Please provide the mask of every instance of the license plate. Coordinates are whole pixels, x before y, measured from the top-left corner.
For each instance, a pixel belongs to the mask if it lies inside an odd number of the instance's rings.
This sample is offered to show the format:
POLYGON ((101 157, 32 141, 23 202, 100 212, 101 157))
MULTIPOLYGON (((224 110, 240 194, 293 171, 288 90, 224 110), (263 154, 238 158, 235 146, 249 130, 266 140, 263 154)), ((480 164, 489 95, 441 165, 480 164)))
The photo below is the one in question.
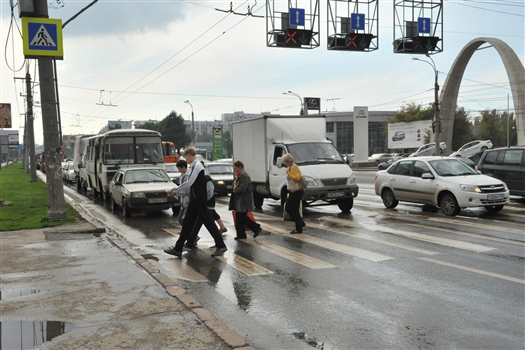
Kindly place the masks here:
POLYGON ((226 187, 228 188, 226 189, 232 189, 232 186, 230 185, 226 187))
POLYGON ((504 199, 504 195, 502 194, 490 194, 487 196, 487 200, 490 201, 492 201, 504 199))
POLYGON ((327 194, 327 197, 333 198, 334 197, 340 197, 344 196, 344 192, 331 192, 327 194))
POLYGON ((155 198, 151 199, 148 199, 148 203, 162 203, 167 202, 167 198, 155 198))

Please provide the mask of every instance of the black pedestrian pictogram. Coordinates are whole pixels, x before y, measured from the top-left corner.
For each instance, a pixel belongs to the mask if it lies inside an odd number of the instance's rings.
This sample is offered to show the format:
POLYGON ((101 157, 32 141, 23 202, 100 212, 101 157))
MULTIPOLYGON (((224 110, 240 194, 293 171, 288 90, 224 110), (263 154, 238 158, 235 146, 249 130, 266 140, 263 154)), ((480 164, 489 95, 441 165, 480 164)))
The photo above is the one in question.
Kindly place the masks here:
POLYGON ((37 35, 39 39, 38 40, 36 44, 42 46, 42 45, 49 46, 53 46, 47 41, 47 37, 44 29, 41 29, 38 33, 37 35))

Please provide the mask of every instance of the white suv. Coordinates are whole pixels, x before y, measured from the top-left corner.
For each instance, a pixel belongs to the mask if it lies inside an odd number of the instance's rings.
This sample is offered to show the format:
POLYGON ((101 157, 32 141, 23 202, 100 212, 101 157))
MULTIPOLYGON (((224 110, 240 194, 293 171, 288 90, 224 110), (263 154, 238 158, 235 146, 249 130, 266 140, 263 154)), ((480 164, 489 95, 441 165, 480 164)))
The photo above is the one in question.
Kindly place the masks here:
POLYGON ((399 201, 403 201, 434 205, 440 207, 446 216, 456 216, 464 207, 483 207, 490 212, 497 212, 503 209, 504 205, 509 203, 509 190, 505 183, 497 179, 479 173, 458 159, 450 157, 420 157, 416 158, 402 158, 388 168, 377 173, 375 179, 375 193, 381 197, 385 206, 389 208, 395 208, 399 201))

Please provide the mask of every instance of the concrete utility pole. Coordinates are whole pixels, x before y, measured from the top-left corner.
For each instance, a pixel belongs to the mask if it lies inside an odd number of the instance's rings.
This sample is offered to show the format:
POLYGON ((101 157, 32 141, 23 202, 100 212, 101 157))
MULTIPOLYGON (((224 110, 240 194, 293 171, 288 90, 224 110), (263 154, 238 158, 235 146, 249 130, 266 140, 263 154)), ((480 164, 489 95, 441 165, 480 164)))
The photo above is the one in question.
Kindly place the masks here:
POLYGON ((29 161, 28 161, 30 168, 30 175, 31 177, 30 182, 37 182, 36 169, 35 148, 34 133, 33 120, 34 122, 33 111, 33 100, 31 86, 31 77, 28 71, 25 78, 26 82, 27 106, 26 116, 25 135, 26 133, 27 148, 29 152, 29 161))
POLYGON ((435 144, 436 156, 441 155, 440 140, 441 125, 440 114, 439 98, 438 94, 439 90, 438 79, 438 71, 435 64, 434 60, 430 57, 429 53, 425 55, 431 60, 431 62, 417 58, 412 58, 412 60, 421 61, 426 63, 430 65, 433 69, 435 74, 434 89, 435 94, 434 99, 434 108, 435 113, 434 120, 435 140, 435 144))
MULTIPOLYGON (((67 218, 67 212, 65 206, 64 191, 61 170, 61 157, 59 156, 61 148, 60 132, 58 123, 57 104, 56 100, 54 79, 53 62, 53 58, 40 56, 38 60, 39 75, 41 96, 41 102, 43 129, 47 182, 48 206, 48 211, 47 216, 49 220, 61 220, 67 218)), ((48 18, 48 13, 47 0, 34 0, 35 17, 48 18)))

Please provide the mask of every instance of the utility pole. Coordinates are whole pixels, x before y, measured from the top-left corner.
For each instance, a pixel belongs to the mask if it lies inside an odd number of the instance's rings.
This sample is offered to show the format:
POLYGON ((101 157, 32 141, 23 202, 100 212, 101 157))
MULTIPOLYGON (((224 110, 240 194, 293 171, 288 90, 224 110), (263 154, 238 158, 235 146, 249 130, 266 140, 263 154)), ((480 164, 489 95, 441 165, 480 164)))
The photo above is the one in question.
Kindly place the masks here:
MULTIPOLYGON (((41 97, 41 102, 43 129, 47 182, 48 206, 48 211, 47 216, 49 220, 62 220, 67 218, 67 212, 65 206, 64 192, 61 171, 61 159, 59 156, 61 148, 60 132, 58 122, 57 107, 57 100, 55 92, 54 76, 56 73, 53 69, 53 58, 50 57, 40 56, 38 62, 41 97)), ((34 10, 35 17, 48 18, 48 13, 47 0, 34 0, 34 10)))
POLYGON ((26 82, 27 106, 26 117, 26 121, 24 134, 26 135, 26 142, 25 147, 29 152, 29 161, 26 160, 30 167, 30 182, 37 182, 36 170, 35 149, 34 133, 33 120, 34 122, 33 113, 33 101, 31 85, 31 77, 28 71, 25 78, 26 82))

